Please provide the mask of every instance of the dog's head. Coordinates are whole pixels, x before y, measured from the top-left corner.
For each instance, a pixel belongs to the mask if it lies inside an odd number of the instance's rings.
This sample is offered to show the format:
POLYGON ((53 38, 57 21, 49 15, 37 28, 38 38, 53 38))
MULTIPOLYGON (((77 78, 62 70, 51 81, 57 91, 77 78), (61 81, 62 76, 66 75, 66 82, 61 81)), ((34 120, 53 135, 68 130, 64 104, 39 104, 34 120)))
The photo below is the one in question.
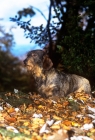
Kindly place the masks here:
POLYGON ((41 71, 44 70, 49 70, 53 65, 53 64, 51 60, 48 55, 47 55, 45 51, 41 50, 32 50, 34 51, 30 51, 27 55, 27 57, 24 61, 25 66, 26 64, 27 69, 33 73, 39 73, 40 76, 41 71))

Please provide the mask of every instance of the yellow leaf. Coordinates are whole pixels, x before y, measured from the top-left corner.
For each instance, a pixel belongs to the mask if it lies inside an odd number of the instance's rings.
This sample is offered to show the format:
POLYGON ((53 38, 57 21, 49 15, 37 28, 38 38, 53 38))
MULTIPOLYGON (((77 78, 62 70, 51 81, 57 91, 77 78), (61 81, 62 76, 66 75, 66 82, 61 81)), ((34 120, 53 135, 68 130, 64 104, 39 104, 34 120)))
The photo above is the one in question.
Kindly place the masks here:
POLYGON ((55 115, 54 114, 53 119, 58 120, 62 120, 62 118, 55 115))
POLYGON ((76 127, 81 125, 75 122, 72 122, 72 126, 75 126, 76 127))
POLYGON ((39 104, 38 109, 44 109, 45 107, 41 105, 40 106, 39 104))
POLYGON ((53 125, 49 128, 56 129, 60 129, 60 126, 58 125, 54 125, 56 124, 53 125))
POLYGON ((22 124, 25 126, 29 126, 30 122, 28 121, 26 121, 22 124))

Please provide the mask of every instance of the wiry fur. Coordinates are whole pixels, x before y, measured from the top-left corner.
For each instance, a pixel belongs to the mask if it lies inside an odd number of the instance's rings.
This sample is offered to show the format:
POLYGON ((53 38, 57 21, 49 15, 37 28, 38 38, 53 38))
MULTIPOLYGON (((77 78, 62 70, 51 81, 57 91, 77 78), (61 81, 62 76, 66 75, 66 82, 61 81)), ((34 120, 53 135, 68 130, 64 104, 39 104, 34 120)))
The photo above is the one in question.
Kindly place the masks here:
POLYGON ((91 88, 88 80, 80 76, 73 74, 66 74, 62 72, 60 72, 53 68, 53 64, 51 60, 48 56, 43 50, 33 50, 35 51, 30 51, 27 56, 27 57, 24 61, 25 64, 27 68, 32 74, 35 80, 36 87, 39 94, 45 95, 46 97, 51 96, 58 96, 63 97, 69 94, 70 93, 75 92, 79 92, 84 91, 86 93, 91 93, 91 88))

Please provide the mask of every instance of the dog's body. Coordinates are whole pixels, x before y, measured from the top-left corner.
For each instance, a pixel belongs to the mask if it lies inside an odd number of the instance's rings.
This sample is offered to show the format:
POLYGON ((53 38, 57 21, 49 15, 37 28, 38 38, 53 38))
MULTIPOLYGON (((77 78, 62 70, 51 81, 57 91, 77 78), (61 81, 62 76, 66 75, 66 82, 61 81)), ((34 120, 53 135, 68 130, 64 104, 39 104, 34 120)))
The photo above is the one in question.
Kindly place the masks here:
POLYGON ((88 80, 80 76, 78 76, 74 74, 66 74, 62 72, 60 72, 53 68, 53 64, 49 57, 48 56, 44 51, 40 50, 35 50, 28 53, 27 58, 24 62, 27 67, 27 68, 32 74, 35 80, 35 82, 38 93, 44 95, 48 97, 49 96, 58 96, 63 97, 69 94, 70 93, 75 92, 79 92, 84 91, 86 93, 91 93, 91 88, 88 80))

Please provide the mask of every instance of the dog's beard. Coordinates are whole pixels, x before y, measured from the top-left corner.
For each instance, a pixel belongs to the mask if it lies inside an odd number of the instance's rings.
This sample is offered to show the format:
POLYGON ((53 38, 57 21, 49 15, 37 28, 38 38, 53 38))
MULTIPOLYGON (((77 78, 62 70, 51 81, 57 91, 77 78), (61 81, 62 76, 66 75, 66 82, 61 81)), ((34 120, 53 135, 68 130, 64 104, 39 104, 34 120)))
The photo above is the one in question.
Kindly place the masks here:
POLYGON ((32 74, 36 73, 35 72, 35 67, 32 65, 27 65, 26 67, 28 72, 32 74))
POLYGON ((36 64, 35 65, 31 64, 32 65, 26 65, 27 69, 27 71, 35 77, 35 78, 37 77, 41 78, 39 77, 43 77, 43 80, 45 76, 43 74, 43 69, 36 64))
POLYGON ((28 71, 31 71, 33 69, 32 66, 27 65, 26 67, 28 71))

